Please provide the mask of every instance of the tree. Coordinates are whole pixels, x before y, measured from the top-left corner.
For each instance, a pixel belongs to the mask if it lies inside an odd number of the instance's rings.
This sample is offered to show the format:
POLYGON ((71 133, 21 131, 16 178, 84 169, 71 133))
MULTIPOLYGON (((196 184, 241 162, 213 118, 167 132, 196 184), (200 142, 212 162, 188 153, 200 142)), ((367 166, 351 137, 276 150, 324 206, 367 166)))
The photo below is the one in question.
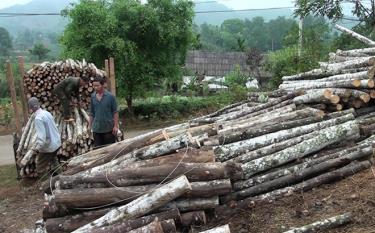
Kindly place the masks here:
POLYGON ((125 97, 130 114, 132 114, 132 103, 134 98, 142 95, 156 84, 161 83, 166 79, 175 79, 180 72, 180 68, 184 61, 188 47, 193 39, 192 26, 193 9, 192 3, 184 0, 149 0, 146 4, 142 4, 137 0, 101 0, 97 1, 83 0, 72 8, 64 12, 71 20, 65 30, 61 40, 63 56, 78 59, 85 59, 98 65, 102 65, 105 58, 113 55, 115 59, 118 81, 119 93, 125 97))
POLYGON ((343 8, 344 2, 347 7, 348 3, 351 4, 352 12, 355 16, 357 16, 360 22, 370 26, 374 29, 375 25, 375 11, 374 13, 375 5, 375 0, 346 0, 324 1, 298 0, 296 0, 296 6, 295 15, 302 17, 304 17, 311 14, 328 17, 328 18, 336 21, 344 18, 343 8))
POLYGON ((46 58, 48 53, 49 53, 50 50, 47 48, 41 43, 38 43, 34 45, 32 49, 29 49, 29 51, 32 55, 37 56, 38 60, 38 61, 42 61, 41 60, 46 58))
POLYGON ((4 28, 0 27, 0 55, 4 55, 5 56, 9 55, 10 50, 11 52, 12 46, 12 41, 9 32, 4 28))

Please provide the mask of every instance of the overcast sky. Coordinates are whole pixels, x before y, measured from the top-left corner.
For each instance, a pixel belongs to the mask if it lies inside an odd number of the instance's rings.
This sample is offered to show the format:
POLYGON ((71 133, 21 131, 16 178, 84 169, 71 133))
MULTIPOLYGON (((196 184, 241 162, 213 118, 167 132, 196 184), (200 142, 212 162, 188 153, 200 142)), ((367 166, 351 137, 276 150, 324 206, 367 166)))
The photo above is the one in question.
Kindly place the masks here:
MULTIPOLYGON (((287 7, 294 6, 293 1, 294 0, 216 0, 219 2, 226 5, 231 8, 236 9, 261 8, 278 7, 287 7)), ((0 9, 11 6, 11 5, 20 4, 24 4, 31 1, 32 0, 0 0, 0 9)), ((208 1, 210 0, 194 0, 194 2, 203 2, 208 1)), ((50 2, 52 5, 54 1, 58 1, 59 0, 54 0, 50 2)))

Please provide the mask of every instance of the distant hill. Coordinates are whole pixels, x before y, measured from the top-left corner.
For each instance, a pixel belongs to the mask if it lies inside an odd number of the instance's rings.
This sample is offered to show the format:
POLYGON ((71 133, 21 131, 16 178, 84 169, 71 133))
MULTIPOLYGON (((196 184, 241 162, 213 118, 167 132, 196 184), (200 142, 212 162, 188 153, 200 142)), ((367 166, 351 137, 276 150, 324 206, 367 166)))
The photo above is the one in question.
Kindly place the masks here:
MULTIPOLYGON (((20 31, 24 31, 25 29, 42 31, 45 32, 59 32, 63 31, 65 26, 68 22, 66 18, 59 16, 19 16, 15 17, 2 17, 0 21, 0 27, 6 28, 12 35, 16 35, 20 31)), ((68 6, 70 2, 77 2, 77 0, 34 0, 24 5, 17 5, 6 8, 0 10, 0 13, 60 13, 61 10, 68 6)))
MULTIPOLYGON (((43 32, 62 32, 68 21, 66 18, 59 16, 22 16, 17 17, 2 17, 0 21, 0 27, 6 28, 12 35, 16 35, 20 31, 24 31, 25 29, 42 31, 43 32)), ((288 9, 282 9, 280 10, 267 10, 243 12, 206 13, 197 13, 195 17, 194 22, 198 25, 205 23, 219 25, 226 19, 237 18, 243 19, 247 18, 250 19, 257 16, 263 17, 266 21, 277 18, 279 16, 292 17, 292 11, 288 9)), ((17 5, 0 10, 0 13, 58 13, 66 7, 72 2, 78 2, 78 0, 34 0, 24 5, 17 5)), ((232 10, 221 3, 211 2, 210 3, 198 4, 195 7, 195 12, 210 11, 219 11, 232 10)))

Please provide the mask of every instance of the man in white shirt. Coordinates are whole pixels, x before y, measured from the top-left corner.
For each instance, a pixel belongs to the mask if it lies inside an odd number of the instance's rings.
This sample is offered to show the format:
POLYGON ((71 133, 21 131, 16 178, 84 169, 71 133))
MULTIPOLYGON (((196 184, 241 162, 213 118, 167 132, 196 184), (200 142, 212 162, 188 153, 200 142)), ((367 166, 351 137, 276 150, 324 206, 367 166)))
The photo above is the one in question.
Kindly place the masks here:
POLYGON ((29 109, 35 113, 35 118, 34 123, 37 137, 35 145, 33 147, 34 152, 37 154, 36 159, 36 169, 39 177, 43 176, 49 169, 50 165, 53 168, 57 168, 58 164, 57 159, 57 152, 61 146, 60 134, 56 126, 53 116, 47 111, 40 108, 40 103, 36 97, 31 97, 28 101, 29 109))

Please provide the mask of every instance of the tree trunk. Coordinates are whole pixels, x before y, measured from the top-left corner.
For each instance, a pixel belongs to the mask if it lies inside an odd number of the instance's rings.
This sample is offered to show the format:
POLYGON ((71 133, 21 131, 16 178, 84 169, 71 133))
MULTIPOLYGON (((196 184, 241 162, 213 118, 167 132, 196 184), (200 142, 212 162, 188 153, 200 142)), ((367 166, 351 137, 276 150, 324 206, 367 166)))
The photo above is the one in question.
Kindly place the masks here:
POLYGON ((168 209, 171 208, 178 208, 181 212, 196 211, 200 210, 213 209, 219 205, 219 199, 216 195, 215 197, 203 198, 190 198, 178 199, 175 201, 167 203, 167 204, 163 207, 168 209))
POLYGON ((253 197, 250 197, 240 201, 236 202, 232 202, 225 205, 222 205, 216 208, 215 211, 218 215, 231 214, 235 211, 234 207, 235 208, 247 209, 256 205, 278 199, 284 196, 289 196, 294 193, 297 193, 303 191, 307 191, 319 186, 354 174, 365 169, 369 168, 371 165, 369 161, 365 161, 361 162, 353 162, 346 166, 341 168, 321 175, 310 179, 298 184, 288 187, 272 191, 268 193, 253 197))
POLYGON ((308 233, 317 232, 323 230, 331 229, 339 226, 344 225, 352 221, 352 214, 348 212, 342 215, 339 215, 320 221, 315 222, 311 224, 301 227, 292 229, 284 232, 285 233, 308 233))
MULTIPOLYGON (((53 201, 58 205, 63 205, 68 208, 73 208, 94 207, 112 204, 121 204, 128 203, 145 193, 151 191, 158 186, 154 185, 148 185, 146 186, 136 186, 117 188, 99 188, 77 189, 55 190, 53 201)), ((183 197, 209 197, 227 194, 231 192, 232 188, 230 180, 226 179, 227 180, 216 180, 204 182, 190 182, 192 190, 183 195, 183 197)))
POLYGON ((182 174, 186 174, 190 181, 203 181, 232 178, 233 179, 238 179, 242 178, 242 173, 239 164, 229 163, 224 164, 220 163, 179 163, 177 164, 169 164, 158 166, 150 167, 126 168, 120 169, 114 172, 105 172, 89 175, 91 176, 82 176, 78 174, 71 176, 60 176, 60 188, 67 189, 76 187, 80 184, 85 184, 88 186, 95 187, 95 184, 102 184, 102 187, 110 187, 114 185, 121 187, 135 185, 155 183, 172 179, 181 175, 182 174))
POLYGON ((274 154, 269 155, 249 162, 242 165, 243 170, 246 178, 248 178, 255 174, 286 163, 322 149, 327 146, 344 140, 353 139, 357 139, 360 137, 359 132, 359 127, 356 121, 350 121, 336 126, 333 126, 319 131, 319 135, 312 138, 304 141, 297 145, 283 150, 274 154))
POLYGON ((346 165, 355 160, 359 160, 369 156, 372 152, 372 148, 367 148, 367 150, 363 150, 356 152, 334 159, 329 160, 304 169, 285 176, 263 183, 250 187, 228 195, 223 197, 221 201, 225 203, 231 200, 236 200, 243 199, 249 196, 253 196, 287 186, 288 185, 297 183, 327 171, 330 169, 346 165))
POLYGON ((328 127, 346 122, 354 119, 353 114, 349 114, 344 116, 317 123, 312 124, 290 129, 280 131, 272 133, 249 139, 221 146, 214 147, 214 151, 219 161, 225 161, 235 157, 249 151, 275 143, 287 140, 288 139, 315 131, 316 130, 328 127))
MULTIPOLYGON (((143 233, 147 232, 158 233, 164 233, 161 223, 162 222, 156 221, 154 221, 145 226, 129 231, 129 233, 143 233)), ((111 233, 113 233, 109 231, 107 231, 105 232, 111 233)), ((104 233, 103 230, 102 232, 104 233)))
POLYGON ((364 153, 371 147, 367 144, 365 145, 361 145, 352 147, 338 152, 315 158, 311 156, 305 159, 302 163, 294 165, 284 168, 262 175, 251 178, 247 180, 238 181, 233 184, 233 189, 237 191, 257 185, 272 180, 277 179, 281 177, 302 171, 302 170, 323 162, 332 159, 340 158, 350 154, 359 153, 364 153))
POLYGON ((187 191, 192 189, 189 182, 185 176, 182 176, 156 189, 150 193, 144 195, 126 205, 116 208, 108 213, 102 217, 74 231, 74 233, 91 232, 92 229, 112 224, 122 219, 137 218, 163 206, 167 203, 171 201, 184 194, 187 191))

